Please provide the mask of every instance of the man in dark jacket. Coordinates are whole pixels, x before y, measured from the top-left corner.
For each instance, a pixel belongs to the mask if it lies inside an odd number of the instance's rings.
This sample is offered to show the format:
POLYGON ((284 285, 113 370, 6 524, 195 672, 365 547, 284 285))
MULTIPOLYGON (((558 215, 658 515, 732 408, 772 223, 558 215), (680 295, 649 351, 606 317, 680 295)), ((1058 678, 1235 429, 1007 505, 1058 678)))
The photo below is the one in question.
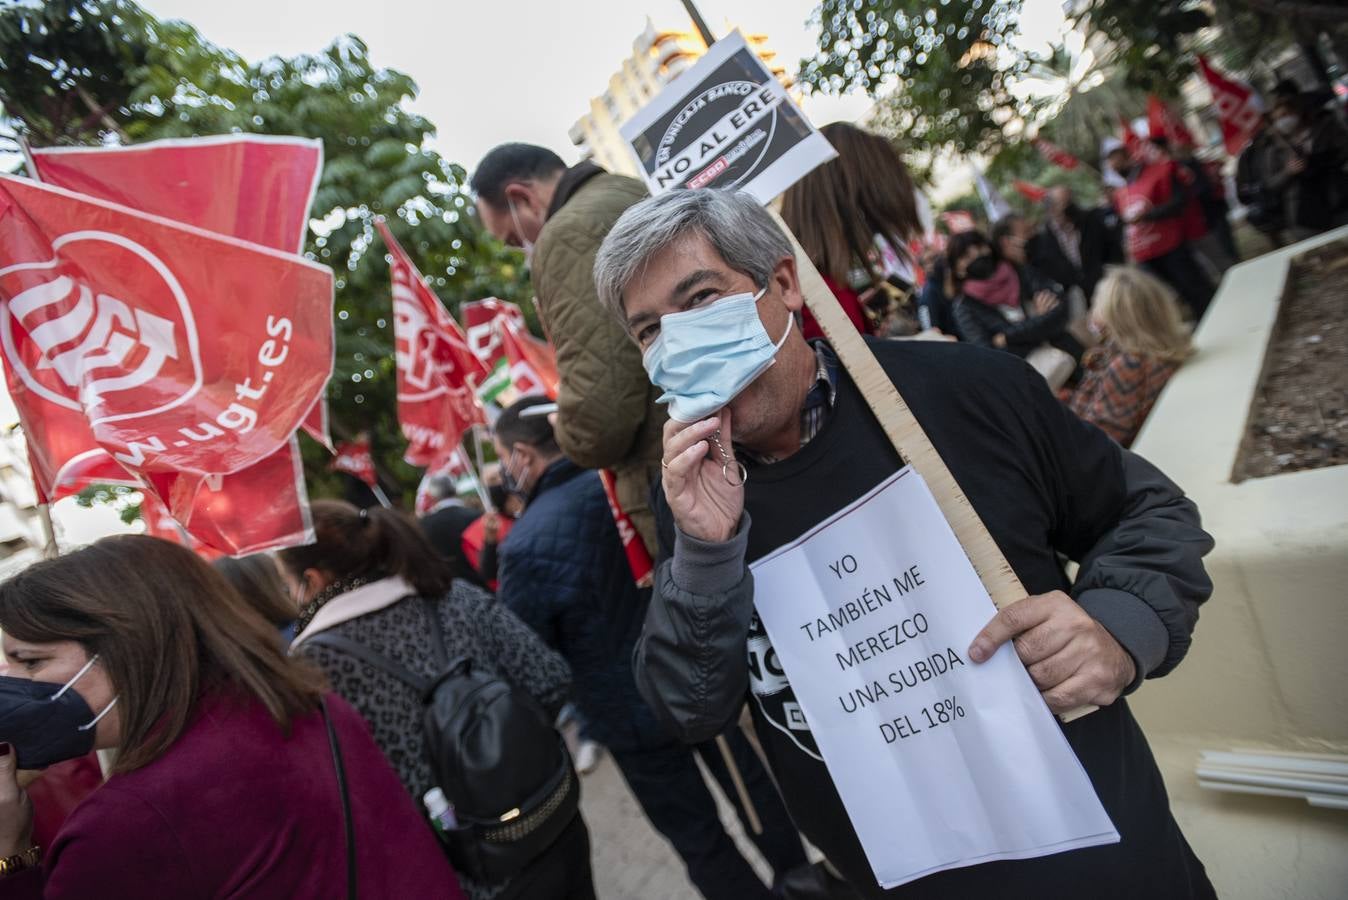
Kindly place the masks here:
MULTIPOLYGON (((586 722, 586 734, 607 747, 651 823, 670 841, 687 866, 689 878, 709 900, 771 897, 722 826, 714 801, 695 762, 700 755, 744 820, 739 796, 712 735, 695 749, 682 744, 659 722, 636 688, 631 659, 651 591, 635 586, 598 474, 580 468, 562 454, 546 416, 520 416, 523 412, 546 401, 527 397, 504 411, 495 425, 497 448, 509 483, 527 499, 525 508, 500 551, 498 598, 568 659, 574 676, 574 699, 586 722)), ((754 839, 778 877, 807 863, 801 844, 769 777, 738 728, 726 736, 764 829, 754 839)))
POLYGON ((483 223, 491 234, 511 246, 522 247, 531 258, 531 272, 541 319, 555 348, 560 380, 556 439, 570 460, 583 467, 612 469, 619 501, 651 551, 655 544, 654 518, 649 508, 650 487, 659 474, 658 462, 664 413, 643 374, 640 357, 615 322, 598 306, 591 276, 595 252, 617 216, 648 193, 640 180, 608 173, 588 161, 568 169, 554 152, 534 145, 511 143, 495 147, 479 164, 470 181, 483 223))
POLYGON ((481 510, 470 507, 458 498, 456 488, 452 479, 446 476, 433 476, 426 485, 435 504, 420 520, 421 528, 438 553, 450 561, 455 578, 462 578, 485 590, 485 583, 468 559, 463 547, 463 538, 465 530, 482 516, 481 510))
POLYGON ((1061 185, 1049 189, 1045 202, 1044 220, 1028 246, 1028 262, 1049 279, 1068 288, 1079 288, 1088 305, 1093 295, 1095 286, 1103 276, 1105 266, 1124 263, 1120 226, 1114 211, 1108 208, 1083 209, 1074 202, 1071 188, 1061 185))
MULTIPOLYGON (((996 614, 966 652, 977 665, 1010 639, 1049 708, 1058 714, 1090 703, 1101 708, 1061 727, 1122 839, 1118 844, 941 871, 886 892, 879 886, 791 684, 814 673, 784 671, 755 609, 774 600, 757 594, 748 564, 795 540, 890 477, 903 465, 855 385, 826 343, 807 344, 789 324, 803 303, 792 247, 764 209, 749 196, 704 190, 670 192, 631 208, 615 225, 595 261, 598 294, 640 347, 653 347, 669 313, 713 308, 720 298, 758 296, 753 310, 769 343, 753 341, 754 354, 782 339, 765 368, 755 354, 748 384, 730 391, 718 379, 735 368, 727 355, 701 379, 670 380, 689 425, 672 420, 665 428, 661 563, 636 658, 638 686, 657 714, 688 741, 703 740, 736 716, 747 699, 779 787, 798 826, 849 884, 865 897, 1212 897, 1212 887, 1170 813, 1161 774, 1122 694, 1172 669, 1185 655, 1200 605, 1212 590, 1200 558, 1213 546, 1192 503, 1155 468, 1068 413, 1027 365, 1013 356, 954 343, 872 342, 871 347, 1030 595, 996 614), (1058 554, 1081 563, 1075 583, 1068 580, 1058 554)), ((954 809, 927 821, 895 809, 895 829, 958 828, 954 809)), ((698 372, 688 331, 680 331, 681 373, 698 372)))

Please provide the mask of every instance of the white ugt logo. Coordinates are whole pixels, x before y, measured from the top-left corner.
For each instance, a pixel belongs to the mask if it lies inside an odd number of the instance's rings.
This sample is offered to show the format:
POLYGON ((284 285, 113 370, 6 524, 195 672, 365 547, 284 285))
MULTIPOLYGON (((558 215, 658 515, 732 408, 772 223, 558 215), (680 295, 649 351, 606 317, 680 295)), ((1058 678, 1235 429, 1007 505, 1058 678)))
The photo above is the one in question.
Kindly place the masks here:
POLYGON ((28 329, 30 338, 42 353, 38 369, 54 369, 66 386, 79 392, 82 405, 91 411, 103 403, 105 394, 138 388, 156 377, 168 359, 178 359, 173 322, 141 309, 132 310, 124 301, 106 294, 94 295, 90 288, 65 275, 22 292, 9 303, 12 315, 28 329), (77 287, 79 298, 69 310, 55 318, 43 320, 42 310, 62 302, 77 287), (139 345, 146 349, 138 365, 131 369, 130 362, 139 345), (58 352, 58 348, 80 339, 77 345, 58 352), (99 370, 113 370, 116 374, 99 375, 99 370), (42 322, 29 329, 28 320, 42 322))

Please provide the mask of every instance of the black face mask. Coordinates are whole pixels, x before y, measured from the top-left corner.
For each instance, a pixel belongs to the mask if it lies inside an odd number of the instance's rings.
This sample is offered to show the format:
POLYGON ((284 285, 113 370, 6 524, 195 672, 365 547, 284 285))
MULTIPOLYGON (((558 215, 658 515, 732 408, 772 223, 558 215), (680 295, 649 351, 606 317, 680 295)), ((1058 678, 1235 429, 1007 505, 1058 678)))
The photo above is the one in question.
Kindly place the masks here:
POLYGON ((991 254, 982 254, 966 266, 966 278, 972 280, 984 280, 992 276, 996 270, 996 264, 991 254))
POLYGON ((96 717, 82 696, 71 687, 96 662, 96 655, 65 685, 0 675, 0 740, 10 743, 15 749, 18 767, 22 769, 40 769, 62 761, 83 757, 95 748, 95 724, 117 703, 116 698, 96 717))
POLYGON ((504 484, 495 484, 488 487, 488 494, 494 508, 499 512, 503 512, 506 502, 510 495, 504 484))

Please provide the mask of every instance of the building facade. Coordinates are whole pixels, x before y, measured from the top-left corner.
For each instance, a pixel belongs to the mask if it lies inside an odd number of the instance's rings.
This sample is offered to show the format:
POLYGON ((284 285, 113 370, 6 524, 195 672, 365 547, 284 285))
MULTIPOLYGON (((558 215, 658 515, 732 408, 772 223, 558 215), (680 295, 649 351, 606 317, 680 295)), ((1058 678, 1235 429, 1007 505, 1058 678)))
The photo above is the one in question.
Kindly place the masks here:
MULTIPOLYGON (((657 30, 648 17, 645 29, 633 42, 633 52, 611 77, 606 90, 590 100, 590 110, 570 128, 569 137, 584 159, 589 159, 609 171, 634 176, 639 175, 637 165, 619 131, 620 127, 669 83, 688 68, 707 51, 707 45, 695 30, 657 30)), ((767 48, 767 36, 759 34, 745 35, 745 39, 774 74, 789 88, 791 84, 783 67, 775 63, 775 53, 767 48)))

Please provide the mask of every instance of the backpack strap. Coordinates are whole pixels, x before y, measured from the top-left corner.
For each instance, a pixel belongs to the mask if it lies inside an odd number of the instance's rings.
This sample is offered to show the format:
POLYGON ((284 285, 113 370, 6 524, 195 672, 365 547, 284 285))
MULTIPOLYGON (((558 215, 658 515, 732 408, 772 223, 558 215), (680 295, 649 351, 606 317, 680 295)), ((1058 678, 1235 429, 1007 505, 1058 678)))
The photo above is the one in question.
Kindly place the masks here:
POLYGON ((356 837, 348 787, 340 744, 324 697, 320 696, 320 708, 324 719, 333 759, 335 772, 341 800, 344 828, 347 863, 347 900, 357 900, 357 872, 356 837))
MULTIPOLYGON (((421 697, 431 688, 432 682, 407 668, 357 641, 331 631, 324 631, 306 640, 305 645, 323 645, 363 661, 412 687, 421 697)), ((439 627, 437 622, 435 634, 439 634, 439 627)))

